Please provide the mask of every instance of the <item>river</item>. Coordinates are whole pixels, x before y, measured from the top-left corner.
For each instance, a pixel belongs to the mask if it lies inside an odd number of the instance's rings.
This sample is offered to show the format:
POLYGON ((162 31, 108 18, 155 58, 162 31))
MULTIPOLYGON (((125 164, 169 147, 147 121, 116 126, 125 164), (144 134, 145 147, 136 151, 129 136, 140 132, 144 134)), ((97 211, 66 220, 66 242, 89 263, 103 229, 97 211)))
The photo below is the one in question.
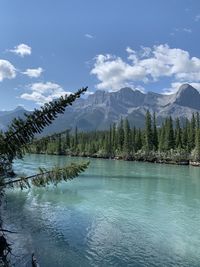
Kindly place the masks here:
MULTIPOLYGON (((9 235, 9 241, 13 243, 13 252, 17 257, 12 257, 16 267, 30 266, 30 256, 34 250, 41 267, 114 266, 133 266, 137 267, 156 266, 186 266, 191 267, 200 266, 200 168, 188 166, 179 166, 97 159, 90 159, 90 165, 87 171, 72 181, 63 183, 56 187, 50 186, 46 188, 34 188, 25 191, 15 190, 7 190, 4 220, 7 228, 17 231, 19 233, 9 235)), ((34 174, 40 165, 47 168, 57 165, 61 166, 67 162, 75 162, 88 159, 72 158, 64 156, 28 155, 22 160, 17 160, 14 165, 17 173, 34 174)))

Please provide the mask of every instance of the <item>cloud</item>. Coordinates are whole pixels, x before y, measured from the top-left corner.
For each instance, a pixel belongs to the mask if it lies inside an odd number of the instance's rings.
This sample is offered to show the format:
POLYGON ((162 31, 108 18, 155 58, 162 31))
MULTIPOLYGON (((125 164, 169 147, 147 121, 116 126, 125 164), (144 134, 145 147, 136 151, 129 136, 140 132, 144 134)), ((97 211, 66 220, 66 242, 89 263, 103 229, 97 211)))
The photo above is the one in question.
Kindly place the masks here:
POLYGON ((189 28, 183 28, 183 31, 187 33, 192 33, 192 30, 189 28))
POLYGON ((126 50, 127 53, 131 54, 135 53, 135 51, 129 47, 127 47, 126 50))
POLYGON ((14 49, 9 50, 10 52, 15 53, 15 54, 20 56, 23 57, 27 55, 31 55, 31 50, 32 50, 30 46, 27 45, 22 43, 23 44, 19 44, 19 45, 14 47, 14 49))
POLYGON ((188 34, 192 33, 192 29, 190 28, 174 28, 174 29, 170 34, 171 36, 175 36, 176 33, 188 33, 188 34))
POLYGON ((94 38, 93 35, 86 33, 85 36, 86 38, 93 39, 94 38))
POLYGON ((88 90, 83 94, 86 96, 93 95, 95 93, 93 92, 88 90))
POLYGON ((12 79, 16 77, 16 70, 15 68, 9 61, 5 60, 0 60, 0 82, 4 80, 5 79, 12 79))
POLYGON ((97 76, 97 77, 100 81, 101 82, 95 86, 99 89, 106 89, 111 90, 113 91, 118 90, 122 87, 127 86, 129 86, 130 82, 141 80, 145 79, 145 74, 146 76, 145 69, 141 66, 134 65, 136 66, 134 66, 125 62, 119 57, 114 56, 110 55, 98 55, 95 60, 96 61, 94 67, 91 71, 91 74, 93 74, 97 76))
POLYGON ((159 45, 156 45, 151 48, 147 47, 142 47, 140 51, 136 51, 129 47, 126 50, 128 54, 126 60, 124 60, 120 57, 108 54, 104 55, 97 55, 95 58, 95 62, 90 74, 95 75, 99 81, 95 88, 109 90, 113 91, 118 90, 122 87, 127 86, 135 86, 151 82, 155 82, 165 77, 169 78, 174 82, 185 82, 196 83, 200 82, 200 58, 190 56, 189 52, 178 48, 171 48, 166 44, 159 45))
POLYGON ((67 94, 71 94, 71 92, 68 92, 64 90, 61 86, 55 83, 49 82, 44 83, 42 82, 37 82, 39 83, 34 83, 29 85, 28 88, 31 92, 29 93, 25 93, 20 96, 20 98, 33 101, 40 105, 53 100, 54 99, 58 98, 67 94))
POLYGON ((200 14, 198 14, 196 15, 194 20, 197 22, 200 20, 200 14))
POLYGON ((37 78, 41 75, 44 70, 40 67, 39 67, 35 69, 28 69, 24 72, 21 72, 31 78, 37 78))

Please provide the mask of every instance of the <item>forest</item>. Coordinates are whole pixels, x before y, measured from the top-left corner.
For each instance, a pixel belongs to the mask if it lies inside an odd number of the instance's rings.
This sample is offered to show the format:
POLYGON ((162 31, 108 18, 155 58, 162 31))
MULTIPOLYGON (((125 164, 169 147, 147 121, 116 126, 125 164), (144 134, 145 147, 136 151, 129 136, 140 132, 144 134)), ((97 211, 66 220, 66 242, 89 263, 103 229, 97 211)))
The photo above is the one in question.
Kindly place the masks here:
POLYGON ((156 113, 152 114, 147 110, 145 118, 145 127, 142 129, 130 126, 128 119, 121 118, 119 124, 113 123, 108 130, 102 131, 82 132, 76 127, 74 131, 66 129, 66 131, 41 138, 34 139, 28 149, 29 153, 44 154, 49 154, 64 155, 88 157, 105 158, 131 160, 145 161, 163 163, 170 163, 186 165, 190 164, 198 166, 200 161, 200 117, 199 113, 193 114, 190 120, 186 119, 181 122, 178 117, 174 120, 170 117, 165 118, 161 125, 157 125, 156 113))

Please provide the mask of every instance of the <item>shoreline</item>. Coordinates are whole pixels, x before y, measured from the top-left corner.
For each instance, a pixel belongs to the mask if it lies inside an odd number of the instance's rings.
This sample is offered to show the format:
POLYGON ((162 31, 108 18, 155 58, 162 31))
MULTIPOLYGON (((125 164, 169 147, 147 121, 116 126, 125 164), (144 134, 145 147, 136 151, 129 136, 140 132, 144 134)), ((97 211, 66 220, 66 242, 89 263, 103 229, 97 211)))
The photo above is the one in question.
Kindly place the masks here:
POLYGON ((163 164, 172 165, 185 166, 200 167, 200 162, 188 160, 185 160, 175 161, 171 159, 160 159, 154 158, 150 159, 146 158, 140 158, 136 159, 132 157, 125 157, 115 156, 111 157, 107 156, 89 155, 72 154, 64 154, 50 153, 52 154, 46 153, 31 153, 29 154, 43 155, 47 155, 64 156, 73 157, 92 158, 96 159, 115 160, 127 161, 140 162, 144 162, 156 164, 163 164))

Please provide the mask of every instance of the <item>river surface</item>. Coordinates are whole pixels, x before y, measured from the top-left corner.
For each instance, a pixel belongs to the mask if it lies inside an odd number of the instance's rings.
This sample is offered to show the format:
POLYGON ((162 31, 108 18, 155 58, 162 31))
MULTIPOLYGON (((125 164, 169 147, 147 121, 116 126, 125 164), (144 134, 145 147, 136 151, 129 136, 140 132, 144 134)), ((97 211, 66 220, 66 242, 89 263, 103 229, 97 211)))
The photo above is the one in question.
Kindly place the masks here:
MULTIPOLYGON (((191 267, 200 266, 200 168, 188 166, 178 166, 96 159, 90 159, 90 165, 87 171, 72 181, 63 183, 56 187, 50 186, 46 188, 34 188, 25 191, 15 190, 7 190, 6 209, 4 213, 4 219, 7 228, 17 231, 19 233, 9 235, 9 241, 13 243, 13 252, 17 257, 12 257, 16 267, 30 266, 30 255, 34 250, 41 267, 112 266, 134 266, 138 267, 155 266, 186 266, 191 267)), ((47 168, 56 165, 62 166, 67 162, 78 162, 88 159, 72 158, 61 156, 27 155, 23 161, 19 160, 15 162, 15 170, 19 173, 34 174, 40 165, 47 168)))

